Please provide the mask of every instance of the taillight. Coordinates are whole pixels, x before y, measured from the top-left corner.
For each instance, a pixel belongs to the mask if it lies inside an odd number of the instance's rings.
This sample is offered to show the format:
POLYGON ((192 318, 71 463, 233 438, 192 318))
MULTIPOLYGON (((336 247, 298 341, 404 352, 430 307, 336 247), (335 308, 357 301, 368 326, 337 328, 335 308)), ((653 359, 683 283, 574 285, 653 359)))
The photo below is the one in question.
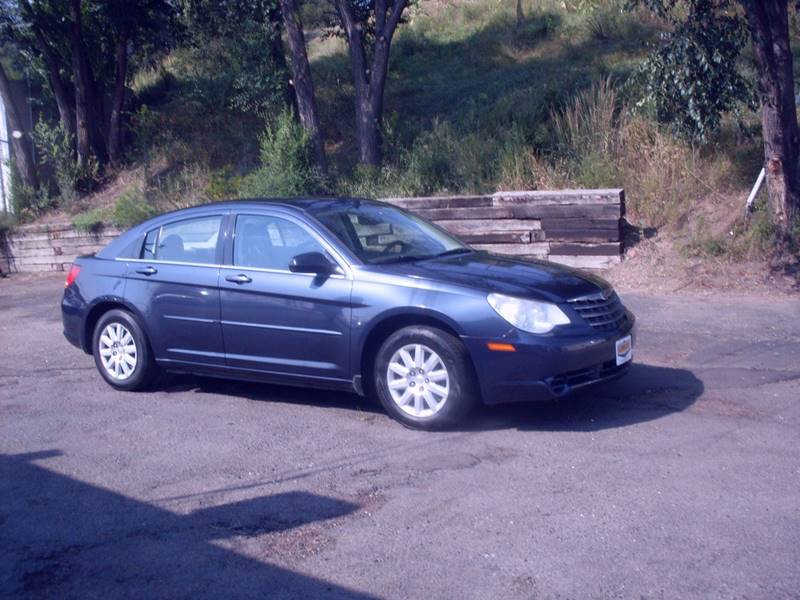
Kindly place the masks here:
POLYGON ((66 278, 65 287, 71 286, 75 281, 79 274, 80 270, 80 266, 73 264, 66 278))

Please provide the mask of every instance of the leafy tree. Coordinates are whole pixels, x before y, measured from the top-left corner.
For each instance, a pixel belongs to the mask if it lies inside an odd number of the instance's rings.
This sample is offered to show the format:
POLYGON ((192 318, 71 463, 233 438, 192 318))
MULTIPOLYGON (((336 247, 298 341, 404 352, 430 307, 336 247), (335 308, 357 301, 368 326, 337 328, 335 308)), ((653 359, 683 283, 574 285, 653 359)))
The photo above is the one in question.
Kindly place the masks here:
POLYGON ((734 67, 748 40, 746 23, 727 0, 687 0, 684 11, 676 11, 674 0, 640 0, 668 23, 670 28, 662 37, 662 43, 642 65, 639 72, 645 83, 644 101, 652 105, 659 121, 671 123, 678 134, 693 141, 705 142, 710 134, 719 128, 722 115, 735 110, 743 103, 754 108, 755 92, 753 84, 734 67))
POLYGON ((88 165, 94 160, 104 165, 110 157, 113 162, 120 162, 123 152, 123 121, 125 101, 125 85, 134 48, 139 45, 151 48, 154 42, 164 43, 166 38, 159 33, 174 22, 172 15, 174 9, 170 0, 0 0, 0 37, 4 42, 14 44, 34 72, 41 71, 53 96, 63 128, 75 142, 75 150, 79 164, 88 165), (105 115, 105 100, 110 90, 111 110, 105 115))
POLYGON ((653 102, 660 118, 671 121, 679 132, 701 141, 719 125, 721 114, 734 109, 739 102, 753 103, 753 84, 738 69, 738 57, 748 41, 752 43, 757 65, 769 204, 772 220, 781 238, 787 238, 800 214, 800 135, 798 131, 793 74, 793 58, 789 41, 788 4, 785 0, 705 0, 632 0, 632 4, 643 4, 670 24, 671 29, 664 37, 664 43, 643 66, 647 81, 646 97, 653 102))

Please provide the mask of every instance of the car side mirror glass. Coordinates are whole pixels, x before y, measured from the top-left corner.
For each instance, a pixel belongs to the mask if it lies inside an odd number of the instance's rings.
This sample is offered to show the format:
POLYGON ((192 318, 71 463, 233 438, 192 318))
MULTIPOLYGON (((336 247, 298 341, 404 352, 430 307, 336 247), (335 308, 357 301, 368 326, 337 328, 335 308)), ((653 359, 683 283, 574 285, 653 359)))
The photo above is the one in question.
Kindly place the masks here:
POLYGON ((338 271, 338 267, 330 259, 320 252, 308 252, 296 256, 291 259, 289 266, 290 271, 294 273, 308 273, 320 275, 328 275, 338 271))

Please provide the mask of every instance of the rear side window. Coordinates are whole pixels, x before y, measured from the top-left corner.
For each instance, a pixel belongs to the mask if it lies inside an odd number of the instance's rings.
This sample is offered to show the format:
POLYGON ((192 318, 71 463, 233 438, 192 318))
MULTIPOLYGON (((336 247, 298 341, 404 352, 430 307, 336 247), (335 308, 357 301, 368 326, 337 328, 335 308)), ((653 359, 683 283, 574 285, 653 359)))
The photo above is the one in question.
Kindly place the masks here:
POLYGON ((288 220, 276 217, 259 215, 239 215, 236 220, 234 247, 234 265, 242 267, 252 267, 288 271, 290 262, 293 257, 306 252, 317 252, 326 253, 320 243, 304 228, 288 220))
MULTIPOLYGON (((212 216, 179 221, 162 226, 155 249, 155 260, 194 263, 216 264, 216 259, 220 228, 222 216, 212 216)), ((149 232, 143 247, 143 256, 147 258, 147 240, 153 232, 149 232)))

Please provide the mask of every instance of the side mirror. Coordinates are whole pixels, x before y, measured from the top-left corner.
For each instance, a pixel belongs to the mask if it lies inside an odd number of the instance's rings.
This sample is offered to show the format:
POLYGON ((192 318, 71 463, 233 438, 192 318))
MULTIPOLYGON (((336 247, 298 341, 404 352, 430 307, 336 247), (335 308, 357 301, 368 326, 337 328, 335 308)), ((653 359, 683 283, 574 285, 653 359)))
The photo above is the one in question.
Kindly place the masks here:
POLYGON ((308 273, 320 275, 329 275, 338 271, 338 267, 328 258, 322 252, 308 252, 296 256, 292 258, 289 264, 290 271, 294 273, 308 273))

